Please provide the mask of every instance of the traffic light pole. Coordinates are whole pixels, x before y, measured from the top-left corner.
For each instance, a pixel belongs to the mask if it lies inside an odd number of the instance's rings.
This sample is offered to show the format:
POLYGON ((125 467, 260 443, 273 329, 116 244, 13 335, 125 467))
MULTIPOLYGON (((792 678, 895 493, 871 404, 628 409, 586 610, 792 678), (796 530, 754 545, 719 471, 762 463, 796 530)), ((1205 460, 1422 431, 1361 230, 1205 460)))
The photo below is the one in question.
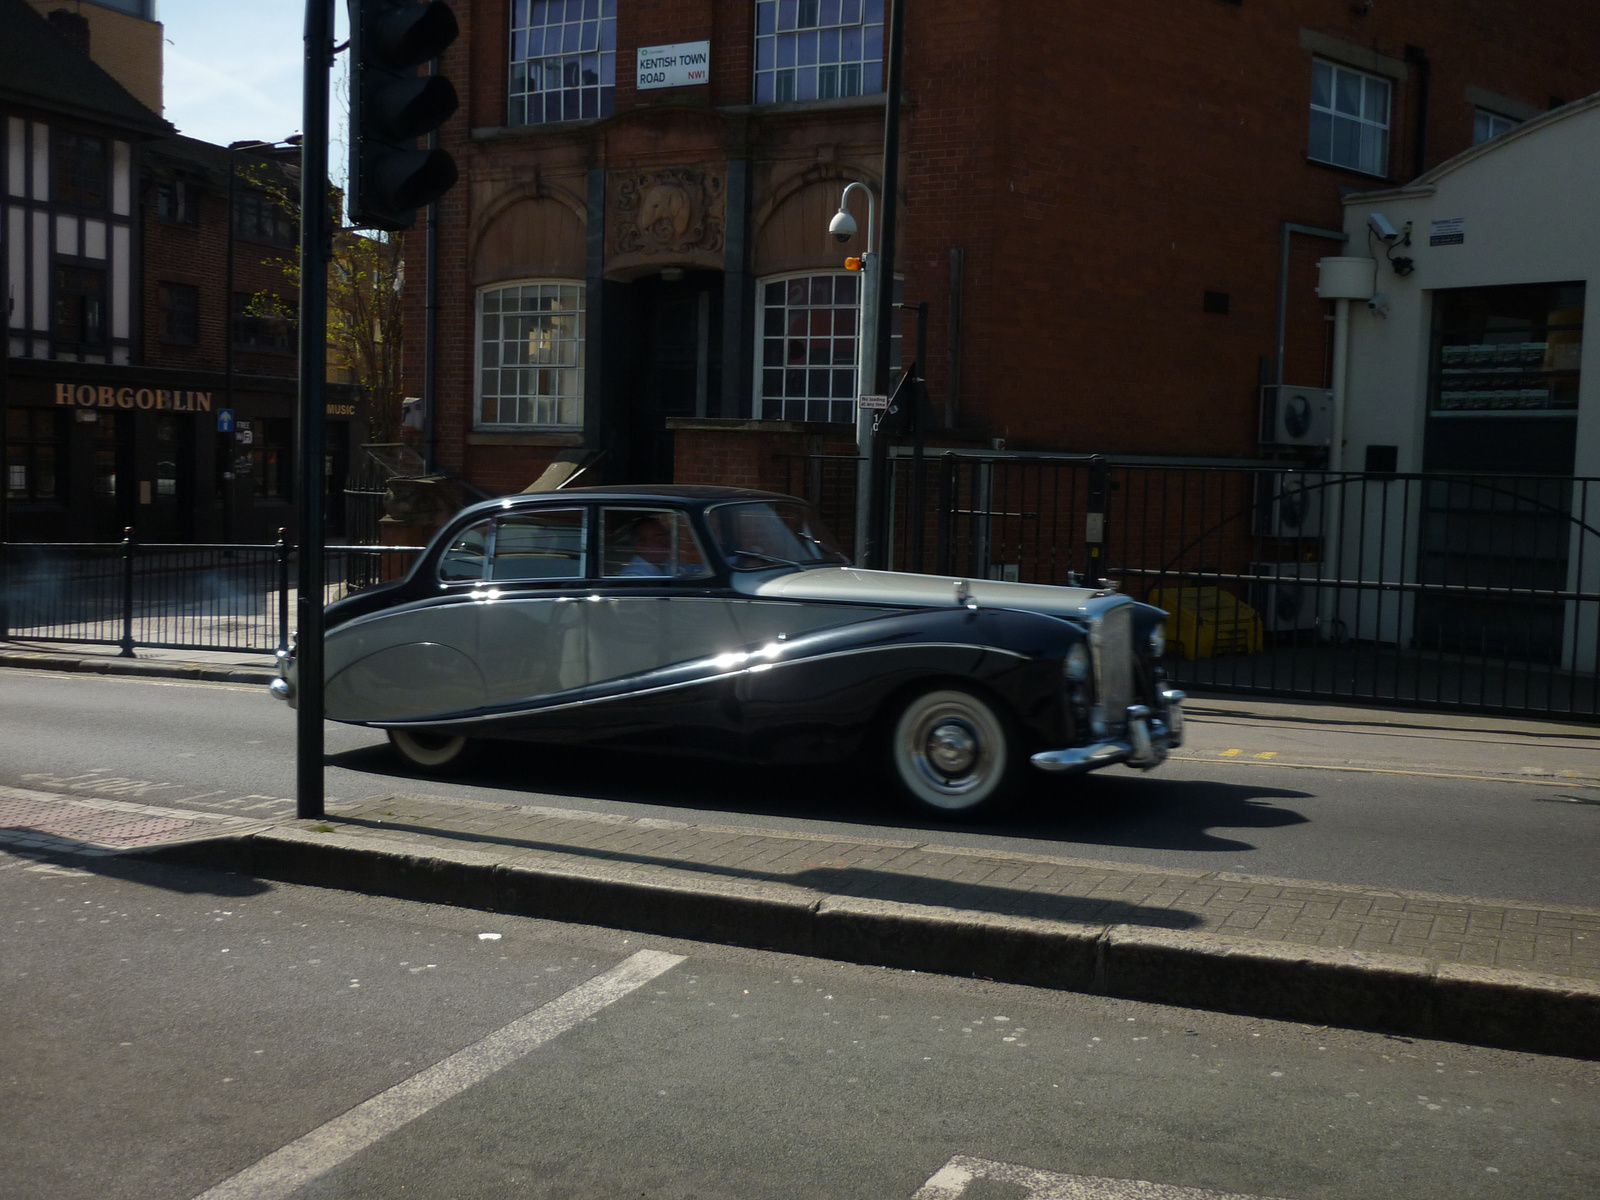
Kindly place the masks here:
POLYGON ((324 672, 323 637, 324 555, 323 547, 327 276, 331 247, 328 179, 329 99, 334 27, 333 0, 307 0, 304 45, 300 259, 299 410, 298 414, 299 518, 296 780, 296 813, 300 819, 324 816, 324 672))

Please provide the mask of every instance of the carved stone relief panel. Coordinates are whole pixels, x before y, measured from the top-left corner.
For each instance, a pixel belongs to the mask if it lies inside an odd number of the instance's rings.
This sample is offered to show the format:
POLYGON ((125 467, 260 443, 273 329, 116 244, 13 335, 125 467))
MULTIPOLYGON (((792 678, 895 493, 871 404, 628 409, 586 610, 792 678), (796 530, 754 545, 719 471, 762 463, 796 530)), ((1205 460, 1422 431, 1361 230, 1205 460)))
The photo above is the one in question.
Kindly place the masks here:
POLYGON ((722 173, 691 165, 644 172, 613 171, 608 181, 612 257, 636 261, 654 258, 699 259, 720 255, 724 247, 725 211, 725 181, 722 173))

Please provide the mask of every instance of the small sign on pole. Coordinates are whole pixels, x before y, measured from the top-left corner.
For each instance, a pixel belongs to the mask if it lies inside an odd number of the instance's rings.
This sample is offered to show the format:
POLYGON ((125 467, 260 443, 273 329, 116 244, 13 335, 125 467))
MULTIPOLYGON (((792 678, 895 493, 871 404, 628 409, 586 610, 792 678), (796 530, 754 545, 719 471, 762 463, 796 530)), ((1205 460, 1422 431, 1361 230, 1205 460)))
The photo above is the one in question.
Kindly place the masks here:
POLYGON ((858 400, 858 405, 861 409, 870 410, 886 410, 888 406, 888 395, 876 394, 874 395, 859 395, 858 400))
POLYGON ((222 408, 217 411, 217 431, 221 433, 230 433, 234 431, 234 411, 229 408, 222 408))

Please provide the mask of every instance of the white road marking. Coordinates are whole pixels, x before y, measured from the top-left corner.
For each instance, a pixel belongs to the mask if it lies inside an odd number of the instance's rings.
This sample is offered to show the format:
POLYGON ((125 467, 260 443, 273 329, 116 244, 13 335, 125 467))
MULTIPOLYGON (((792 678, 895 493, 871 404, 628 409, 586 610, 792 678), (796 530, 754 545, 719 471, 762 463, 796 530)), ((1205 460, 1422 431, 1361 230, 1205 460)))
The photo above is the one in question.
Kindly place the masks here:
POLYGON ((684 961, 684 956, 654 951, 639 951, 615 967, 342 1114, 203 1193, 195 1200, 282 1200, 376 1142, 489 1077, 684 961))
POLYGON ((952 1158, 912 1196, 910 1200, 960 1200, 972 1183, 981 1178, 1023 1187, 1029 1200, 1269 1200, 1263 1198, 1133 1180, 1122 1180, 1061 1174, 958 1155, 952 1158))

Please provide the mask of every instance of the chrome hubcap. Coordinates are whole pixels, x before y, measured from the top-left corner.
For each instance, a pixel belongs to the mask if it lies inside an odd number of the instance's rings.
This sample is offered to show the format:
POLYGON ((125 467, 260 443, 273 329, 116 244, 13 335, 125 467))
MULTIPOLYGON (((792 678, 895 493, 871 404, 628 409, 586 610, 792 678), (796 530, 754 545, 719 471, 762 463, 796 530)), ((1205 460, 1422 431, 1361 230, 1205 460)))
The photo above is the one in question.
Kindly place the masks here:
POLYGON ((948 778, 963 774, 970 769, 978 754, 979 742, 973 731, 963 723, 947 720, 932 729, 929 735, 925 752, 928 760, 935 769, 948 778))

